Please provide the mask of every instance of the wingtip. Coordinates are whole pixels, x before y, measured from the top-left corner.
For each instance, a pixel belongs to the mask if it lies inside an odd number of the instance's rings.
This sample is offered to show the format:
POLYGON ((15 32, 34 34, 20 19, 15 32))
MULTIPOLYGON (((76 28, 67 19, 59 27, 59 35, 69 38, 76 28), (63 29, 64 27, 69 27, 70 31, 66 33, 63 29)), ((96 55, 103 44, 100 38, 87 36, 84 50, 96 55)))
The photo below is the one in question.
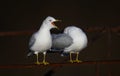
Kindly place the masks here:
POLYGON ((28 57, 34 54, 33 52, 29 52, 27 55, 28 57))

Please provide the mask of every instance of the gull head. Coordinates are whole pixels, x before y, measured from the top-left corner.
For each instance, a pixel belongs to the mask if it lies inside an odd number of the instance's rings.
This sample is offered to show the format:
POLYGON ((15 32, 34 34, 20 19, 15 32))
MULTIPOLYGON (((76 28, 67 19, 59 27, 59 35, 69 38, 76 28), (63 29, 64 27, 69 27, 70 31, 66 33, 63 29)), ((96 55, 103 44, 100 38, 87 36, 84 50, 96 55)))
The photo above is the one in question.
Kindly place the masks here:
POLYGON ((64 29, 64 33, 69 35, 73 34, 71 35, 76 35, 78 33, 85 33, 82 31, 83 30, 75 26, 70 26, 64 29))
POLYGON ((50 16, 48 16, 43 22, 45 25, 51 29, 52 28, 58 28, 55 24, 55 22, 61 21, 59 20, 58 20, 50 16))

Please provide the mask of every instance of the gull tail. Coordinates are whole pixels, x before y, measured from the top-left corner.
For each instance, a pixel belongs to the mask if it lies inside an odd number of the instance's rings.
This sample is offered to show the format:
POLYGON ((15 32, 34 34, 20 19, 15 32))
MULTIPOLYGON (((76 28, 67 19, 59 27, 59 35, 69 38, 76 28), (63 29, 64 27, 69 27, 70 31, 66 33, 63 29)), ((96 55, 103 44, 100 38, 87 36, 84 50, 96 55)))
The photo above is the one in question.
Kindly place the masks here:
POLYGON ((27 55, 28 57, 34 54, 34 52, 29 52, 27 55))
POLYGON ((62 57, 67 56, 70 54, 65 52, 64 53, 63 49, 58 49, 52 48, 48 51, 46 52, 49 53, 59 53, 62 57))
POLYGON ((62 52, 64 50, 62 49, 52 48, 51 51, 58 52, 62 52))
POLYGON ((61 54, 62 58, 64 56, 68 56, 69 54, 70 53, 66 53, 62 52, 61 54))
POLYGON ((46 52, 50 53, 60 53, 64 51, 62 49, 58 49, 52 48, 50 49, 48 49, 50 50, 46 52))

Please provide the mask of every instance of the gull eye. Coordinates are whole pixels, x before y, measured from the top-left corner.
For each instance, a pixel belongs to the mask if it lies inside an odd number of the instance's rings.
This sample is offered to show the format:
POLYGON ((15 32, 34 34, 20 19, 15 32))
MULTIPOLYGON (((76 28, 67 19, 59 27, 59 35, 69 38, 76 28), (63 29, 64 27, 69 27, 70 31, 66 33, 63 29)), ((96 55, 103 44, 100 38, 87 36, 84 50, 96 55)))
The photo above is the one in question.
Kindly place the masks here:
POLYGON ((48 20, 51 22, 53 20, 48 20))

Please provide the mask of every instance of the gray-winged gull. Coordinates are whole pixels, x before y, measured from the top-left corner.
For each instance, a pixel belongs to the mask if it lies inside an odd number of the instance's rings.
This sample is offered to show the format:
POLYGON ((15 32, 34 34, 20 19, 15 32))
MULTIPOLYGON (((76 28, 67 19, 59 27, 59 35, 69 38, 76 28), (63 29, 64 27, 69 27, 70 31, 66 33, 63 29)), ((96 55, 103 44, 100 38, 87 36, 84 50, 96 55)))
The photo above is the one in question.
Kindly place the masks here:
POLYGON ((31 52, 28 53, 28 57, 29 56, 34 53, 37 57, 37 61, 36 64, 44 64, 45 65, 50 63, 46 62, 46 60, 45 59, 47 50, 49 50, 51 48, 52 44, 52 40, 50 32, 50 29, 55 28, 57 28, 57 26, 55 26, 54 22, 59 21, 54 18, 50 16, 48 16, 43 22, 39 30, 33 34, 29 42, 29 47, 31 51, 31 52), (43 55, 43 61, 41 62, 39 62, 38 57, 38 53, 41 53, 39 52, 43 53, 44 57, 43 55))
POLYGON ((52 42, 52 47, 51 51, 62 51, 63 49, 63 53, 69 53, 70 55, 70 61, 71 63, 76 62, 78 63, 81 62, 78 58, 79 54, 80 51, 84 49, 87 45, 87 41, 88 42, 86 34, 82 31, 83 30, 75 26, 68 26, 70 27, 66 27, 64 31, 64 33, 60 34, 53 34, 52 37, 53 44, 52 42), (76 53, 77 55, 76 54, 76 59, 74 60, 72 60, 72 53, 76 53))

